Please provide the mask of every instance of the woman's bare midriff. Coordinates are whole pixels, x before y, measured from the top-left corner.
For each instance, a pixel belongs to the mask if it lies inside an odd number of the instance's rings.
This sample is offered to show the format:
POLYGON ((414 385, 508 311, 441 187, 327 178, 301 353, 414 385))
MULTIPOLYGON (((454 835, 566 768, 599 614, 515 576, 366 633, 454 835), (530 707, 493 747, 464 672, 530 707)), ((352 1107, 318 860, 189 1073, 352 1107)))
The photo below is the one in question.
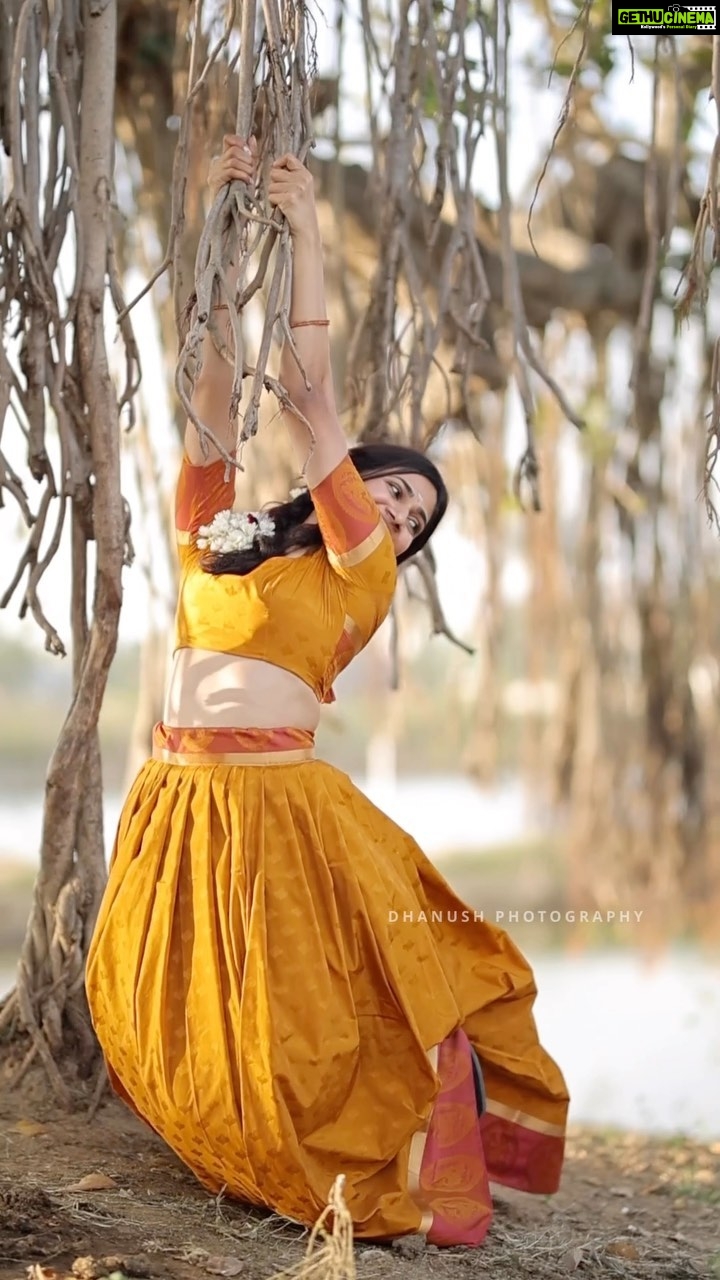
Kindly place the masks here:
POLYGON ((164 712, 164 722, 171 726, 190 728, 198 727, 269 728, 289 727, 316 730, 320 717, 320 705, 312 689, 296 675, 265 661, 199 649, 182 648, 175 652, 172 659, 164 712))

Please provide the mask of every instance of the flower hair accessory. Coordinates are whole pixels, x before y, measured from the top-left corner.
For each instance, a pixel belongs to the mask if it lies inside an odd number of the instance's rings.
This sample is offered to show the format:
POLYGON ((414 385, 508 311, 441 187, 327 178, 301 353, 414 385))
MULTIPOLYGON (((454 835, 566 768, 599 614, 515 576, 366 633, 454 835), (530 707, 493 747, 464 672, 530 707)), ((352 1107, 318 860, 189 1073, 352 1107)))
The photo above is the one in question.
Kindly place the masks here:
POLYGON ((260 538, 271 538, 275 531, 275 522, 267 513, 237 512, 231 509, 227 509, 216 514, 211 523, 200 527, 198 531, 197 543, 198 549, 208 549, 216 553, 226 553, 246 550, 253 546, 260 538))

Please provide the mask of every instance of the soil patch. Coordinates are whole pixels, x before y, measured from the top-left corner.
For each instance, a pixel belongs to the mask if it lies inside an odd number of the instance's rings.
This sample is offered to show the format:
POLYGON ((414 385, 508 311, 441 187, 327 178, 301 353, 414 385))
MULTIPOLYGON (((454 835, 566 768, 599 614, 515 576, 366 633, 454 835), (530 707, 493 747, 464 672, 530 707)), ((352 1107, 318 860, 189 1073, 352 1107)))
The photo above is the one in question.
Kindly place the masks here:
MULTIPOLYGON (((96 1280, 103 1276, 177 1280, 223 1275, 248 1280, 265 1280, 302 1259, 308 1233, 278 1218, 208 1194, 162 1143, 109 1094, 90 1123, 86 1108, 68 1116, 54 1106, 42 1071, 29 1072, 19 1087, 10 1092, 7 1084, 16 1061, 6 1054, 0 1065, 0 1280, 96 1280)), ((620 1280, 690 1280, 700 1276, 720 1278, 720 1144, 704 1145, 680 1139, 661 1141, 642 1136, 572 1129, 562 1186, 557 1196, 536 1198, 497 1189, 495 1223, 481 1249, 421 1250, 356 1243, 357 1280, 465 1280, 475 1274, 501 1280, 554 1280, 572 1274, 620 1280)))

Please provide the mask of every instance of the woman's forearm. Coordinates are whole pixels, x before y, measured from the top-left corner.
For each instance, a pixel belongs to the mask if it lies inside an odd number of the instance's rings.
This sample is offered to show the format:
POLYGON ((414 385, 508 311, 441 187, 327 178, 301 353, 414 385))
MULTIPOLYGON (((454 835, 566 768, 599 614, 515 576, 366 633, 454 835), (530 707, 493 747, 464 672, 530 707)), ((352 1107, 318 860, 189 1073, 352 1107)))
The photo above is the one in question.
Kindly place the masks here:
MULTIPOLYGON (((225 395, 229 406, 233 380, 233 366, 219 354, 208 328, 204 336, 202 344, 202 368, 196 380, 194 391, 202 397, 210 384, 216 397, 225 395)), ((228 311, 223 308, 214 310, 213 318, 220 332, 225 336, 227 330, 227 339, 232 345, 232 337, 228 328, 228 311)), ((226 274, 230 295, 234 296, 240 267, 232 262, 226 274)))
MULTIPOLYGON (((296 405, 317 393, 325 393, 332 385, 328 327, 312 325, 293 328, 293 338, 311 389, 310 393, 292 350, 287 342, 283 345, 280 363, 280 381, 296 405)), ((323 264, 323 251, 319 228, 294 234, 290 319, 291 326, 302 320, 326 319, 326 305, 323 264)), ((202 368, 195 385, 193 400, 204 401, 209 391, 214 401, 221 398, 229 402, 233 376, 232 367, 218 353, 208 332, 204 337, 202 368)), ((238 270, 236 266, 227 273, 233 286, 238 270)), ((215 317, 223 326, 228 313, 221 311, 215 317)))
MULTIPOLYGON (((294 234, 290 320, 291 326, 306 320, 321 320, 327 318, 323 264, 323 251, 319 228, 294 234)), ((330 346, 328 328, 323 326, 309 325, 293 328, 293 339, 313 393, 326 390, 331 384, 330 346)), ((306 384, 290 345, 286 341, 282 350, 280 365, 280 381, 296 403, 308 395, 306 384)))
MULTIPOLYGON (((230 417, 233 377, 233 368, 217 351, 210 333, 205 333, 202 346, 202 364, 194 383, 190 403, 194 414, 213 434, 218 445, 227 452, 234 452, 237 442, 237 420, 230 417)), ((219 455, 213 446, 209 450, 201 443, 194 424, 188 422, 185 439, 186 453, 191 462, 200 465, 215 461, 219 455)), ((228 311, 222 310, 214 312, 214 320, 220 332, 226 336, 226 341, 232 342, 228 322, 228 311)))

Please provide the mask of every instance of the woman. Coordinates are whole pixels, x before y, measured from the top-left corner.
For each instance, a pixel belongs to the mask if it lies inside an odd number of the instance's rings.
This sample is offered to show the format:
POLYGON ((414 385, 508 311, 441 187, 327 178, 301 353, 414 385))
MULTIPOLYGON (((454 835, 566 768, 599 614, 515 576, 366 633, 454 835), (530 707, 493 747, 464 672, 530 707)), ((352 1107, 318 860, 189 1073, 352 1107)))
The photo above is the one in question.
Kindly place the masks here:
MULTIPOLYGON (((336 413, 331 376, 320 241, 310 174, 293 156, 273 165, 268 196, 288 220, 293 242, 291 325, 310 390, 290 350, 282 352, 280 378, 317 440, 305 472, 309 491, 263 515, 228 517, 234 485, 215 449, 206 458, 190 425, 176 502, 181 578, 175 651, 163 723, 155 728, 153 758, 142 768, 123 809, 107 888, 88 960, 87 989, 94 1022, 114 1087, 208 1186, 309 1225, 325 1206, 333 1179, 342 1172, 356 1236, 381 1239, 419 1231, 438 1244, 479 1244, 492 1218, 488 1179, 544 1194, 558 1188, 567 1100, 561 1073, 539 1045, 531 1011, 535 992, 531 970, 507 936, 464 908, 412 839, 370 803, 345 774, 312 757, 320 703, 332 697, 332 679, 368 641, 389 611, 399 564, 423 545, 445 512, 446 491, 438 472, 420 453, 386 446, 348 450, 336 413)), ((207 340, 193 405, 226 450, 236 446, 228 420, 231 373, 207 340)), ((210 173, 214 192, 231 180, 254 181, 255 150, 230 137, 210 173)), ((309 436, 301 419, 286 415, 299 468, 306 464, 309 436)))

